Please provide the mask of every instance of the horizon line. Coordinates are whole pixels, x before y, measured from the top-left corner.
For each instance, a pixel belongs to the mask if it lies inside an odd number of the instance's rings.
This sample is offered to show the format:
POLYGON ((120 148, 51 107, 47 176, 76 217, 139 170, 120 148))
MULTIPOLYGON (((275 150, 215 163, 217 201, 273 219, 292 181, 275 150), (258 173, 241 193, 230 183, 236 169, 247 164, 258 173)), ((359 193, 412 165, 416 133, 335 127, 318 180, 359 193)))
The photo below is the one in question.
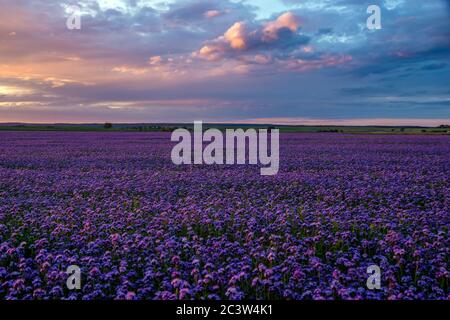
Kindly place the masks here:
POLYGON ((174 121, 162 121, 146 122, 126 121, 122 122, 118 121, 112 121, 112 119, 107 119, 103 121, 73 121, 65 122, 41 121, 37 122, 31 121, 16 121, 0 122, 0 125, 101 125, 108 123, 119 125, 128 125, 147 124, 151 125, 172 124, 181 124, 179 125, 191 124, 195 121, 201 121, 205 124, 232 125, 268 125, 291 126, 379 126, 400 127, 404 126, 417 127, 436 127, 450 125, 450 119, 422 119, 400 118, 374 118, 370 119, 366 118, 342 119, 324 119, 302 118, 289 118, 259 118, 253 119, 231 120, 224 121, 210 120, 174 121))

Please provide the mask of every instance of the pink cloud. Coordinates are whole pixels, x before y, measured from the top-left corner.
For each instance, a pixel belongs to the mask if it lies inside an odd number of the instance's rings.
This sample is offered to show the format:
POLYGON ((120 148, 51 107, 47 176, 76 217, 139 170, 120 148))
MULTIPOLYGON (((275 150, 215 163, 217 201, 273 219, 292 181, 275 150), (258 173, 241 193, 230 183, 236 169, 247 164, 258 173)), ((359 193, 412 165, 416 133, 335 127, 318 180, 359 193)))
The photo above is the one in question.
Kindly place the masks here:
POLYGON ((160 56, 152 56, 154 57, 150 57, 148 62, 149 62, 150 65, 157 65, 162 63, 163 62, 163 58, 160 56))
POLYGON ((339 56, 331 55, 325 55, 315 60, 308 60, 296 59, 288 60, 281 63, 288 70, 301 72, 306 71, 328 67, 332 67, 344 64, 353 60, 352 56, 348 55, 339 56))
POLYGON ((281 30, 290 30, 288 37, 294 37, 298 32, 300 25, 300 18, 291 13, 290 11, 279 16, 276 20, 268 22, 256 27, 251 27, 248 23, 241 21, 235 23, 221 36, 203 46, 195 55, 206 60, 216 60, 230 54, 242 53, 254 49, 264 47, 269 51, 271 47, 276 48, 282 41, 280 33, 281 30))
POLYGON ((221 12, 217 10, 209 10, 204 13, 204 16, 207 18, 213 18, 218 16, 221 15, 221 12))
POLYGON ((269 22, 264 26, 263 31, 263 40, 267 42, 273 41, 278 39, 278 33, 281 29, 286 28, 290 30, 290 31, 294 33, 298 31, 300 24, 300 18, 290 12, 286 12, 280 16, 274 21, 269 22))
POLYGON ((246 48, 248 40, 248 33, 246 25, 244 22, 236 22, 232 27, 228 29, 224 35, 224 38, 228 43, 231 48, 237 50, 241 50, 246 48))

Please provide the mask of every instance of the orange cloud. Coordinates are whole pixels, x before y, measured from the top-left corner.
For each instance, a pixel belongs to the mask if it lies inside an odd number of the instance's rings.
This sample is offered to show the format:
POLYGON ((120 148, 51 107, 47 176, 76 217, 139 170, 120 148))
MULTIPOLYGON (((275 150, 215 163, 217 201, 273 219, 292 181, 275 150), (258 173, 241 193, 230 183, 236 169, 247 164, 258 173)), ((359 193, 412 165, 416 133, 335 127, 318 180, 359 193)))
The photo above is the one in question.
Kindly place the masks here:
MULTIPOLYGON (((300 24, 300 18, 290 12, 281 15, 275 20, 252 28, 245 21, 240 21, 235 23, 221 36, 203 46, 200 50, 195 53, 198 57, 212 61, 217 60, 228 53, 238 52, 244 52, 253 49, 264 47, 269 50, 278 46, 284 41, 291 40, 296 37, 300 24), (291 33, 281 35, 280 32, 285 29, 291 33)), ((304 39, 297 38, 299 41, 304 39)))

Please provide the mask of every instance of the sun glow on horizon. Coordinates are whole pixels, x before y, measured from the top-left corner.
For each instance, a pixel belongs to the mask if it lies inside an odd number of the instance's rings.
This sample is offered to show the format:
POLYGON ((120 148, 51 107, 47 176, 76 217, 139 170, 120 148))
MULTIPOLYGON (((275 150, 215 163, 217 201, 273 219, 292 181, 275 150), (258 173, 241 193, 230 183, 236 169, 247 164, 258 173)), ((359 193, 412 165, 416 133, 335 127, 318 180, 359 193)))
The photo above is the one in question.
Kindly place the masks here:
POLYGON ((28 95, 34 93, 34 90, 29 88, 14 86, 8 86, 0 85, 0 96, 3 95, 19 96, 28 95))

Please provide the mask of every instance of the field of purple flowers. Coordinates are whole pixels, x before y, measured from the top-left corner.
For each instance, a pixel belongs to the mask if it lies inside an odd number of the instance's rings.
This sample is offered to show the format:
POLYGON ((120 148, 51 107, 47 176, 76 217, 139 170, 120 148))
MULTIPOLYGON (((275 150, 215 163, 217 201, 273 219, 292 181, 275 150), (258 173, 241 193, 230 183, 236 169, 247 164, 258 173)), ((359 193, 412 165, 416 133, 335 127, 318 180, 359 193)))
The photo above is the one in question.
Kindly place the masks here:
POLYGON ((260 176, 258 166, 174 166, 170 159, 170 133, 0 132, 0 299, 354 299, 449 299, 449 229, 450 225, 449 202, 450 136, 401 136, 322 134, 281 134, 280 173, 275 176, 260 176), (70 292, 66 286, 66 267, 77 264, 82 269, 82 290, 70 292), (368 290, 366 268, 375 263, 382 270, 382 290, 368 290))

